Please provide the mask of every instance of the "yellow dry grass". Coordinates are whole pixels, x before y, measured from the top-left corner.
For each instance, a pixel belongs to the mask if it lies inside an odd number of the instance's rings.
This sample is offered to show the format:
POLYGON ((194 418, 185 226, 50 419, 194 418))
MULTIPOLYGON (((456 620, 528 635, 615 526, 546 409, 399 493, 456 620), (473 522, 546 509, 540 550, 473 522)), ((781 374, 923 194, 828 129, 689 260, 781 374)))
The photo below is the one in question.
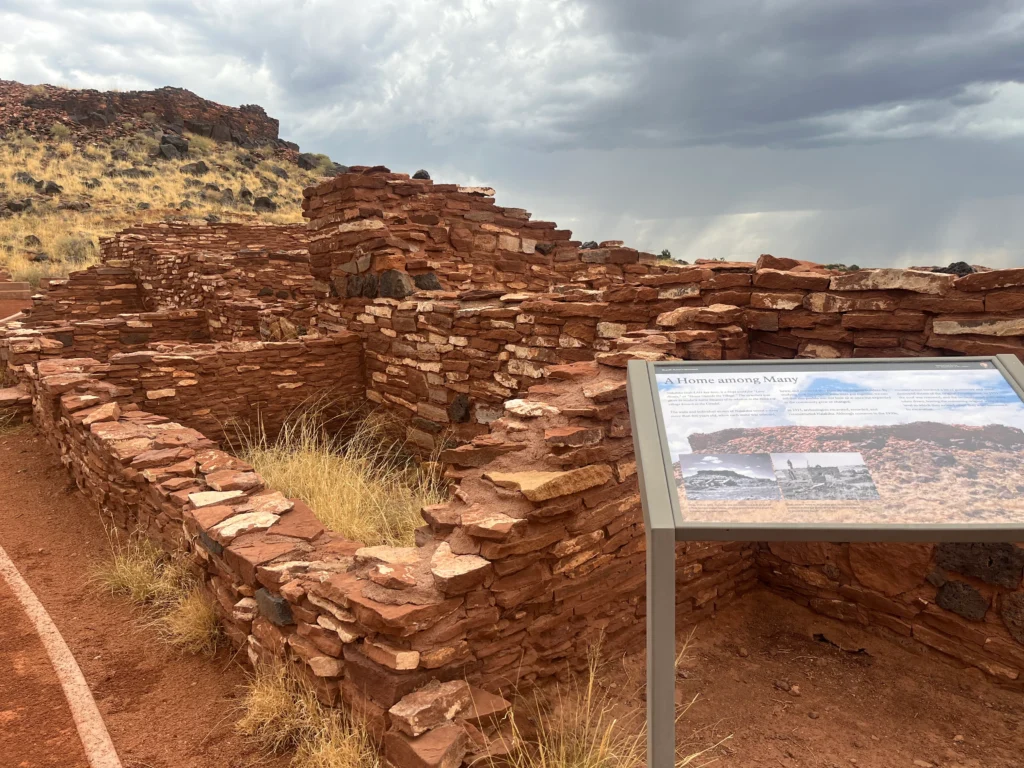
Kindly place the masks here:
POLYGON ((0 219, 0 268, 7 267, 15 281, 27 281, 37 286, 41 278, 61 277, 98 262, 99 238, 135 224, 165 221, 169 217, 201 223, 211 213, 224 221, 244 221, 281 224, 301 222, 302 189, 321 180, 321 176, 281 161, 263 161, 250 170, 239 162, 247 151, 190 134, 190 154, 185 160, 157 160, 144 169, 156 172, 152 178, 131 179, 105 176, 106 170, 129 168, 133 161, 146 163, 159 141, 150 133, 140 133, 136 137, 80 150, 56 136, 44 141, 21 134, 6 135, 0 142, 0 196, 16 199, 34 196, 33 209, 0 219), (275 191, 271 198, 280 206, 275 213, 255 214, 248 205, 223 203, 220 193, 203 189, 208 182, 232 190, 236 198, 243 185, 257 196, 275 191), (55 181, 64 191, 48 200, 39 198, 32 187, 14 180, 17 172, 25 172, 38 180, 55 181), (200 186, 187 186, 197 178, 180 172, 181 165, 202 159, 212 170, 199 178, 200 186), (85 201, 92 206, 85 211, 57 210, 60 202, 85 201), (130 161, 111 159, 113 150, 126 150, 130 161), (30 261, 33 251, 48 254, 50 261, 30 261), (289 174, 286 180, 275 175, 270 166, 282 168, 289 174), (29 235, 39 239, 39 245, 25 243, 29 235), (192 208, 176 210, 182 201, 188 201, 192 208), (150 205, 148 210, 139 210, 140 202, 150 205))
POLYGON ((236 729, 267 754, 277 754, 294 749, 291 765, 295 768, 380 768, 381 762, 372 739, 361 723, 346 715, 344 711, 327 707, 320 702, 312 688, 280 662, 258 666, 248 681, 241 700, 241 716, 236 725, 236 729))
MULTIPOLYGON (((605 686, 605 668, 598 644, 592 647, 585 674, 570 674, 568 680, 546 696, 535 694, 515 708, 509 717, 504 737, 509 753, 499 764, 505 768, 644 768, 646 764, 646 718, 644 712, 624 704, 622 690, 605 686), (535 725, 530 734, 524 734, 518 723, 517 716, 535 725)), ((706 766, 716 762, 713 752, 720 743, 695 752, 686 752, 681 746, 677 754, 675 768, 706 766)), ((677 708, 676 723, 683 718, 694 701, 677 708)), ((692 635, 684 643, 677 662, 686 655, 692 635)), ((498 768, 499 763, 485 763, 480 768, 498 768)))
POLYGON ((314 407, 291 417, 273 441, 262 431, 241 437, 241 454, 263 477, 267 485, 308 503, 317 517, 328 529, 369 545, 411 546, 414 542, 414 530, 424 523, 419 511, 423 506, 443 502, 447 497, 445 486, 435 469, 436 463, 418 464, 406 451, 393 423, 379 412, 349 418, 341 424, 324 419, 322 407, 314 407))
POLYGON ((184 552, 167 553, 139 534, 120 536, 113 531, 108 534, 111 550, 110 555, 94 567, 93 579, 113 594, 124 596, 144 612, 144 625, 154 628, 162 639, 180 650, 191 653, 213 653, 219 644, 221 632, 216 611, 211 598, 203 588, 199 577, 184 552))

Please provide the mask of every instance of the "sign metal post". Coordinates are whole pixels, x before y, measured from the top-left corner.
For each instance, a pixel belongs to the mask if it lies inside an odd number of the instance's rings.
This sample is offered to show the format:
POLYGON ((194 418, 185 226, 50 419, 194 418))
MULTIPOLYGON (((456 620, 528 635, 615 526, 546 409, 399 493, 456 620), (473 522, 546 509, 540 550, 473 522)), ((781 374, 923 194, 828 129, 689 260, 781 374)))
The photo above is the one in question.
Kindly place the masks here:
MULTIPOLYGON (((876 482, 870 463, 859 453, 765 453, 691 451, 687 437, 728 442, 741 431, 770 446, 780 430, 823 427, 855 434, 858 426, 886 430, 898 435, 947 429, 969 431, 990 424, 1001 435, 1021 434, 1020 446, 1024 446, 1024 366, 1013 354, 988 357, 832 360, 790 360, 629 362, 627 372, 630 415, 646 534, 647 724, 647 763, 650 768, 675 766, 675 544, 679 541, 788 541, 1011 542, 1024 540, 1024 498, 967 498, 953 510, 930 511, 887 495, 888 488, 876 482), (692 387, 710 387, 708 396, 691 397, 692 387), (746 399, 745 386, 757 390, 757 398, 746 399)), ((777 450, 788 450, 784 438, 777 450)), ((870 441, 862 448, 870 455, 870 441)))

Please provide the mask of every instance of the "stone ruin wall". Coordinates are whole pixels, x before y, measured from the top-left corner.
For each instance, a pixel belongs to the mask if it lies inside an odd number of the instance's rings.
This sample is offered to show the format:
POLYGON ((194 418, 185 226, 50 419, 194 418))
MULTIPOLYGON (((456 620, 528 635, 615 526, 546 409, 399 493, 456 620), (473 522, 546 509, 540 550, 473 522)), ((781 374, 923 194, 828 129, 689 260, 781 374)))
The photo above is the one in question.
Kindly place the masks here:
MULTIPOLYGON (((314 302, 318 329, 350 331, 353 343, 330 371, 362 363, 365 396, 407 418, 410 441, 425 453, 439 452, 455 491, 451 502, 425 510, 416 548, 363 548, 318 530, 298 505, 272 521, 258 497, 273 495, 234 460, 207 461, 208 439, 161 420, 170 417, 194 428, 195 410, 170 408, 170 399, 127 396, 105 362, 50 358, 27 367, 36 418, 85 489, 130 527, 138 520, 164 540, 184 528, 199 536, 195 554, 205 562, 230 635, 255 657, 286 654, 318 681, 324 696, 357 710, 384 733, 389 759, 399 767, 425 765, 424 750, 466 757, 482 747, 448 719, 427 714, 441 696, 467 696, 458 682, 436 690, 429 680, 466 681, 497 693, 563 676, 599 637, 607 650, 640 646, 644 628, 644 539, 625 395, 625 362, 629 359, 719 359, 1021 353, 1024 339, 1024 270, 1001 270, 962 277, 905 269, 841 273, 765 256, 756 264, 709 262, 689 267, 663 266, 618 245, 583 250, 567 239, 555 249, 572 249, 576 260, 532 262, 525 272, 498 269, 496 260, 479 273, 440 260, 422 259, 441 287, 394 298, 348 296, 348 275, 373 273, 379 286, 402 286, 419 270, 407 237, 370 245, 338 236, 380 229, 372 224, 341 232, 347 222, 393 221, 391 210, 350 216, 339 203, 333 224, 319 224, 322 241, 332 243, 326 262, 311 243, 309 270, 322 285, 327 263, 333 293, 314 302), (519 274, 560 280, 531 293, 500 281, 519 274), (339 269, 351 260, 372 255, 364 272, 339 269), (209 478, 227 466, 234 475, 209 478)), ((676 586, 680 623, 695 622, 761 583, 825 615, 934 650, 1014 684, 1024 668, 1024 548, 1014 545, 737 544, 680 544, 676 586)), ((173 384, 176 370, 216 380, 217 372, 170 361, 156 350, 125 355, 160 384, 173 384)), ((356 173, 349 187, 331 181, 306 194, 312 211, 319 196, 352 195, 352 205, 380 200, 380 187, 359 186, 374 174, 356 173)), ((481 192, 441 191, 461 206, 494 206, 481 192)), ((224 281, 232 296, 252 289, 241 269, 224 281)), ((248 317, 237 330, 255 339, 260 332, 248 317)), ((462 712, 472 720, 475 705, 463 700, 462 712)), ((210 403, 225 393, 222 387, 209 389, 210 403)), ((302 280, 302 260, 290 266, 302 280)), ((406 206, 414 195, 395 195, 406 206)))
POLYGON ((22 333, 0 340, 0 361, 8 367, 10 379, 29 385, 42 365, 66 361, 75 381, 83 365, 92 380, 102 383, 112 402, 140 407, 159 416, 188 424, 219 444, 237 443, 240 437, 250 435, 259 424, 271 440, 285 421, 308 404, 324 399, 349 407, 362 401, 365 389, 362 364, 362 343, 356 335, 345 332, 284 342, 251 341, 192 344, 154 341, 129 352, 107 347, 99 360, 62 347, 59 340, 22 333))

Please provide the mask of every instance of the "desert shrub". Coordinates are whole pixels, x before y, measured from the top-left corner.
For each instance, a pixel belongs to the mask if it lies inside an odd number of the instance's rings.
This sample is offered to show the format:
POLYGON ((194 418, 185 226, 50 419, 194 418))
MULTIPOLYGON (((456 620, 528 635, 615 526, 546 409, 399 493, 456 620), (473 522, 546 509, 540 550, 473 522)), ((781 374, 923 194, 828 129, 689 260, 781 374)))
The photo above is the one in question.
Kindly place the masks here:
POLYGON ((65 140, 71 136, 71 131, 69 127, 59 122, 55 122, 51 125, 49 133, 55 139, 59 141, 65 140))
POLYGON ((157 114, 148 110, 147 112, 144 112, 142 116, 144 120, 150 123, 157 123, 159 118, 157 114))
POLYGON ((290 764, 296 768, 380 768, 381 762, 371 738, 362 723, 342 712, 325 707, 308 684, 296 676, 281 662, 258 665, 247 683, 241 701, 241 716, 236 726, 237 730, 267 754, 279 754, 290 749, 295 751, 290 764))
POLYGON ((95 254, 96 247, 92 239, 79 235, 65 235, 58 238, 53 245, 53 253, 58 259, 75 264, 82 264, 95 254))
POLYGON ((270 439, 264 430, 258 428, 249 434, 240 434, 240 453, 264 478, 267 485, 308 503, 317 517, 326 527, 346 537, 369 544, 412 545, 415 529, 423 524, 420 510, 423 506, 442 502, 446 497, 446 490, 433 462, 418 464, 407 452, 393 421, 379 411, 353 416, 327 418, 324 404, 320 403, 298 411, 288 419, 275 439, 270 439))

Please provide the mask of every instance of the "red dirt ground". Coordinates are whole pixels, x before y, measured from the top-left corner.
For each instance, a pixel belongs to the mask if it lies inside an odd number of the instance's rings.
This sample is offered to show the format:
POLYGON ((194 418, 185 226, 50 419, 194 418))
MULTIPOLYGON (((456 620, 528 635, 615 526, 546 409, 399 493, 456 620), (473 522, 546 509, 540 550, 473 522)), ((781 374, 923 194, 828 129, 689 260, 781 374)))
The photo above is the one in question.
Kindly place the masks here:
MULTIPOLYGON (((125 768, 244 768, 261 765, 284 768, 286 759, 264 760, 233 731, 237 698, 245 674, 226 651, 212 659, 175 653, 139 624, 138 616, 124 600, 105 594, 89 581, 90 567, 110 550, 97 510, 73 486, 54 455, 30 427, 0 434, 0 542, 52 617, 82 669, 125 768)), ((42 646, 13 596, 6 589, 0 593, 0 762, 1 768, 83 767, 87 766, 67 705, 42 646)))
MULTIPOLYGON (((955 666, 937 655, 848 628, 767 591, 757 589, 695 629, 677 681, 677 699, 686 702, 698 697, 680 722, 676 739, 691 753, 722 743, 692 764, 698 767, 717 757, 713 765, 744 768, 1018 768, 1024 764, 1024 691, 998 686, 976 669, 955 666), (796 695, 785 689, 796 685, 796 695)), ((644 658, 642 654, 624 658, 603 676, 603 683, 615 685, 614 697, 624 709, 644 706, 638 691, 644 680, 644 658)))

